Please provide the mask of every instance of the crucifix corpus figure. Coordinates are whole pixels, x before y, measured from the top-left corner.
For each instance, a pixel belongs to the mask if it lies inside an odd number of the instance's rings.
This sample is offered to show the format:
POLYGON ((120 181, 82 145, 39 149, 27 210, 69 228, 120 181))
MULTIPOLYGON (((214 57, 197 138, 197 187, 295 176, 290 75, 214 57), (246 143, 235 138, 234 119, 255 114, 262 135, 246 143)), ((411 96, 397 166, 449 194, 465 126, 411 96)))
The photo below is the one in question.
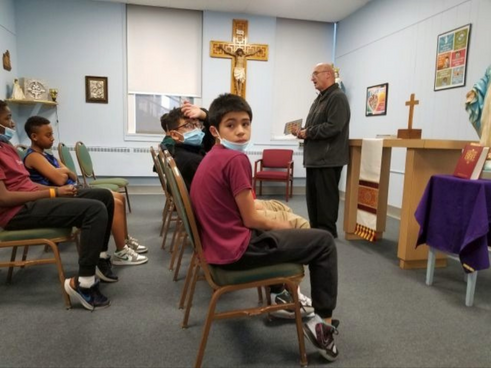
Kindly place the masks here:
POLYGON ((409 101, 406 101, 405 105, 409 107, 410 111, 409 112, 408 125, 408 129, 399 129, 398 131, 397 138, 408 139, 421 139, 422 131, 421 129, 412 129, 414 106, 419 104, 419 100, 415 100, 415 95, 416 94, 412 93, 409 101))
POLYGON ((233 77, 235 81, 235 90, 237 95, 244 97, 242 94, 242 87, 246 80, 246 73, 245 68, 246 58, 253 55, 257 54, 261 50, 259 49, 251 53, 245 54, 242 48, 238 48, 234 53, 229 52, 220 45, 219 47, 224 53, 233 57, 235 62, 235 65, 233 69, 233 77))
POLYGON ((231 92, 245 98, 246 92, 247 60, 268 61, 268 45, 252 44, 247 44, 248 30, 248 21, 234 19, 233 22, 232 42, 214 41, 210 41, 210 56, 220 58, 232 58, 231 87, 231 92))

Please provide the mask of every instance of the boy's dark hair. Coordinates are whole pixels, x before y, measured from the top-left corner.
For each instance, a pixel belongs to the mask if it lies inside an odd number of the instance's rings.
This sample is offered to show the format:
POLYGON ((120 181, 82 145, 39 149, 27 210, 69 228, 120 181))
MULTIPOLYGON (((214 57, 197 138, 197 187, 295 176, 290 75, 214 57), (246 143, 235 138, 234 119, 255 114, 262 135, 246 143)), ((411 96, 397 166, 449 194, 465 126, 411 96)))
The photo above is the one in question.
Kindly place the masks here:
POLYGON ((165 114, 160 118, 161 122, 161 125, 164 131, 168 133, 172 130, 175 130, 179 125, 180 119, 185 119, 184 113, 182 112, 181 108, 177 107, 169 111, 170 112, 165 114))
POLYGON ((0 111, 3 111, 8 105, 5 101, 1 100, 0 101, 0 111))
POLYGON ((43 117, 39 116, 31 116, 26 122, 24 128, 26 132, 28 137, 31 138, 31 134, 36 133, 41 126, 50 124, 49 120, 43 117))
POLYGON ((218 96, 211 104, 209 109, 208 114, 210 125, 218 129, 218 127, 221 121, 226 114, 232 112, 246 112, 249 116, 251 123, 253 118, 252 110, 250 106, 245 99, 239 96, 230 93, 226 93, 218 96))
POLYGON ((167 133, 167 123, 168 113, 164 113, 160 118, 161 126, 163 130, 167 133))
POLYGON ((186 119, 183 112, 182 112, 181 108, 177 107, 176 107, 169 112, 167 118, 167 125, 168 131, 174 130, 179 127, 180 121, 182 119, 186 119))

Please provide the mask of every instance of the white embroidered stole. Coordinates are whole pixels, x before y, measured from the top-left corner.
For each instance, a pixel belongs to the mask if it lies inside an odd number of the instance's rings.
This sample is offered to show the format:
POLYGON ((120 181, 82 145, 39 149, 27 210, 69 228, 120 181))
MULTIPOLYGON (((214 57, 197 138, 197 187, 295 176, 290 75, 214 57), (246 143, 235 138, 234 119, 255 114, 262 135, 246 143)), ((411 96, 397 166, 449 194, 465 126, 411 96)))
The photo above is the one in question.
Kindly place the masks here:
POLYGON ((355 230, 355 234, 363 238, 372 242, 376 240, 377 211, 379 192, 379 186, 381 171, 383 139, 362 139, 361 160, 359 184, 358 194, 357 217, 357 221, 355 230))

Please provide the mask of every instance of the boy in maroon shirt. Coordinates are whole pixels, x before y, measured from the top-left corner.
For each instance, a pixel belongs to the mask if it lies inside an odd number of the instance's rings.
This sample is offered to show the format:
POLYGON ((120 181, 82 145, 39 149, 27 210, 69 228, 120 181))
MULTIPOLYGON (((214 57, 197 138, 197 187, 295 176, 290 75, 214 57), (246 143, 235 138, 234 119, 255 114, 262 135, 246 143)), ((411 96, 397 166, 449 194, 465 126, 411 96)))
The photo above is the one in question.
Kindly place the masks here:
MULTIPOLYGON (((252 190, 252 172, 249 160, 244 153, 249 143, 251 132, 252 112, 250 106, 242 97, 231 94, 223 94, 214 100, 209 109, 210 131, 220 142, 211 149, 201 162, 194 177, 191 189, 191 198, 195 214, 199 224, 204 254, 207 262, 228 269, 244 269, 288 262, 309 265, 313 305, 316 316, 304 325, 304 333, 326 360, 333 361, 337 359, 338 353, 333 336, 338 333, 336 326, 339 322, 332 319, 337 297, 337 256, 335 244, 332 236, 329 232, 319 229, 292 229, 290 222, 269 219, 260 214, 255 208, 252 190)), ((279 285, 273 292, 273 300, 278 304, 291 299, 291 295, 279 285)))

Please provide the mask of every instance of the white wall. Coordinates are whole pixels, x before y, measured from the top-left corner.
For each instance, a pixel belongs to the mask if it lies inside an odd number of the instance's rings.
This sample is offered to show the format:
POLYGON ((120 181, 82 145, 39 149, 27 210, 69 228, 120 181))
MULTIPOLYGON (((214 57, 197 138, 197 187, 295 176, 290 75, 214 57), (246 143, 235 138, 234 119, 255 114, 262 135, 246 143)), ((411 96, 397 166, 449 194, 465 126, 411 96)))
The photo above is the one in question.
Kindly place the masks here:
MULTIPOLYGON (((414 111, 413 128, 422 128, 422 137, 430 139, 450 139, 476 141, 478 137, 468 120, 464 107, 465 95, 475 82, 483 75, 486 68, 491 62, 491 48, 488 43, 491 32, 491 0, 466 0, 428 1, 402 0, 398 1, 374 0, 354 14, 339 23, 336 57, 336 63, 341 69, 341 76, 346 88, 352 111, 350 138, 374 137, 378 134, 397 134, 398 129, 407 128, 408 110, 405 103, 413 92, 420 102, 414 111), (472 22, 466 87, 437 91, 433 91, 437 35, 472 22), (387 116, 365 117, 365 98, 367 86, 389 82, 387 116)), ((389 205, 401 207, 405 150, 393 150, 389 194, 389 205)))
MULTIPOLYGON (((44 79, 48 86, 58 88, 58 108, 60 137, 66 144, 72 144, 77 140, 90 141, 90 144, 111 146, 122 141, 124 125, 119 123, 123 121, 124 101, 122 93, 125 72, 123 35, 125 20, 124 5, 120 4, 100 2, 47 0, 40 2, 29 0, 16 0, 17 41, 19 58, 19 76, 44 79), (85 102, 85 76, 108 76, 108 104, 91 104, 85 102)), ((26 111, 26 117, 30 115, 30 111, 26 111)), ((50 111, 52 120, 55 114, 50 111)))
POLYGON ((274 122, 271 133, 273 137, 282 135, 284 130, 284 124, 289 121, 300 119, 305 119, 313 101, 317 96, 317 92, 314 87, 310 76, 315 64, 322 62, 332 62, 333 35, 334 25, 330 23, 315 22, 287 19, 278 19, 276 29, 276 58, 274 68, 273 100, 274 122))

